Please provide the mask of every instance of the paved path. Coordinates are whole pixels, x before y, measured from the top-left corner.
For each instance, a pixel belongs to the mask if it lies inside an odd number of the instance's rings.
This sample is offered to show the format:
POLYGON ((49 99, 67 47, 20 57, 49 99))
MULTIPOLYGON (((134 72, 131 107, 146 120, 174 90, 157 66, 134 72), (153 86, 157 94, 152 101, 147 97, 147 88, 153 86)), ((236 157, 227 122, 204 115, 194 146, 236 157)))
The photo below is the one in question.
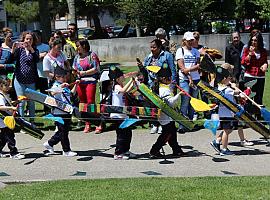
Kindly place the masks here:
MULTIPOLYGON (((46 132, 45 138, 41 140, 37 140, 28 135, 17 133, 17 145, 20 151, 26 154, 26 158, 22 160, 13 160, 9 158, 1 158, 0 165, 0 182, 15 182, 20 181, 24 182, 31 181, 51 180, 85 178, 109 178, 132 177, 148 177, 152 176, 165 177, 208 176, 228 176, 239 175, 243 176, 250 175, 270 175, 270 169, 268 165, 270 162, 270 147, 266 147, 266 142, 260 138, 260 135, 249 129, 245 129, 247 137, 255 142, 256 146, 245 148, 239 146, 237 133, 235 131, 231 136, 230 141, 233 141, 230 146, 231 150, 235 151, 236 155, 223 157, 215 154, 215 152, 209 144, 212 138, 212 134, 207 130, 203 130, 182 134, 178 134, 178 140, 183 145, 184 151, 188 152, 189 157, 176 158, 167 158, 167 160, 148 160, 147 153, 157 137, 157 134, 150 134, 148 129, 134 130, 131 151, 141 154, 141 158, 134 160, 127 160, 119 161, 113 160, 115 137, 115 131, 103 133, 97 136, 93 133, 85 134, 81 132, 71 132, 70 137, 72 149, 78 152, 79 156, 70 158, 60 155, 56 155, 48 157, 44 156, 42 144, 51 136, 52 132, 46 132)), ((171 154, 171 149, 165 145, 165 150, 166 154, 171 154)), ((61 149, 60 144, 54 148, 60 153, 61 149)))

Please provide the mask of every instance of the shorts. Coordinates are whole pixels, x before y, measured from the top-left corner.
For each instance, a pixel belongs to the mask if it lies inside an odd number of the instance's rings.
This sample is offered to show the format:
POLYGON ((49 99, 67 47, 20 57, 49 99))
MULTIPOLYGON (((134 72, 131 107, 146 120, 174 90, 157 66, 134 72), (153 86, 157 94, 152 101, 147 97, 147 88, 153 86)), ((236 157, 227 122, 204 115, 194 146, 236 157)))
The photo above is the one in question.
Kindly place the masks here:
POLYGON ((223 129, 235 129, 233 128, 238 126, 238 120, 235 119, 230 117, 226 118, 227 117, 221 117, 220 120, 220 128, 223 129))

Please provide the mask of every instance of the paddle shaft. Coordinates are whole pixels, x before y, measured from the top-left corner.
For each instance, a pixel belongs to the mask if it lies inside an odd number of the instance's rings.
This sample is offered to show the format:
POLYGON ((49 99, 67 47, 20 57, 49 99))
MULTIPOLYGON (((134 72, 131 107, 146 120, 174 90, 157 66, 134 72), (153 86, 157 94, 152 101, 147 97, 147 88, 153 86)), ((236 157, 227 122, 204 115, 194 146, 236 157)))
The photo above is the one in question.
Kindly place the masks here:
MULTIPOLYGON (((245 96, 245 97, 257 107, 258 107, 260 110, 262 106, 258 104, 252 99, 237 87, 235 87, 235 89, 245 96)), ((231 85, 231 82, 230 83, 231 85)))
POLYGON ((191 98, 192 98, 190 94, 188 93, 182 88, 178 85, 176 83, 176 87, 186 95, 191 98))

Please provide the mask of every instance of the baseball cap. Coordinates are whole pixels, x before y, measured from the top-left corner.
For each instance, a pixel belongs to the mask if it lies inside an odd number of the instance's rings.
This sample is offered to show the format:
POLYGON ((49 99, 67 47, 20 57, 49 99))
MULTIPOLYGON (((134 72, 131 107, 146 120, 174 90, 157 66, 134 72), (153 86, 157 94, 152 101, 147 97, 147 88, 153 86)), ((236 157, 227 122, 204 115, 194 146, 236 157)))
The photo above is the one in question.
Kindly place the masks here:
POLYGON ((185 32, 183 38, 184 39, 188 41, 190 40, 194 40, 195 39, 193 35, 193 32, 187 31, 189 32, 185 32))

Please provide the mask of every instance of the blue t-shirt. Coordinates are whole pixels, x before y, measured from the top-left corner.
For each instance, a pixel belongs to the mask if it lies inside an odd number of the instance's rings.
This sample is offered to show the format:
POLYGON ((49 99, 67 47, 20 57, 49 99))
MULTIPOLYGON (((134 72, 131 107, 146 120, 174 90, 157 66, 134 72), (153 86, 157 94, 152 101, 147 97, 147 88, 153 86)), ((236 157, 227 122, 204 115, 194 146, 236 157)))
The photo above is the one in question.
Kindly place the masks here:
MULTIPOLYGON (((43 70, 43 59, 39 59, 41 60, 37 63, 37 66, 38 76, 43 78, 47 78, 43 70)), ((39 51, 39 53, 43 53, 46 52, 48 53, 50 49, 50 46, 46 44, 42 43, 36 47, 39 51)))

